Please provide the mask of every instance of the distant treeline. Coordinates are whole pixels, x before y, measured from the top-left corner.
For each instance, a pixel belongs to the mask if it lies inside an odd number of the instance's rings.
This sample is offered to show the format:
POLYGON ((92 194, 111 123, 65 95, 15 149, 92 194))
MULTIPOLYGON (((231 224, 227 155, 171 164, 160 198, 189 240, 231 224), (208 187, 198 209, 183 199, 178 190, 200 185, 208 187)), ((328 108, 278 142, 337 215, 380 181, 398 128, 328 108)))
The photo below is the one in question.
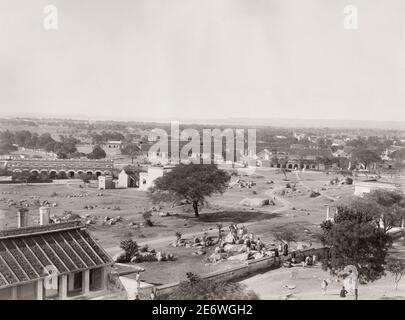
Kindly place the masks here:
POLYGON ((59 158, 64 158, 66 156, 77 152, 76 145, 81 142, 81 141, 73 137, 60 136, 59 142, 52 138, 51 133, 44 133, 40 135, 37 133, 32 133, 27 130, 12 132, 8 130, 6 131, 0 132, 0 154, 7 154, 18 149, 18 147, 22 147, 32 149, 40 149, 57 154, 59 158))

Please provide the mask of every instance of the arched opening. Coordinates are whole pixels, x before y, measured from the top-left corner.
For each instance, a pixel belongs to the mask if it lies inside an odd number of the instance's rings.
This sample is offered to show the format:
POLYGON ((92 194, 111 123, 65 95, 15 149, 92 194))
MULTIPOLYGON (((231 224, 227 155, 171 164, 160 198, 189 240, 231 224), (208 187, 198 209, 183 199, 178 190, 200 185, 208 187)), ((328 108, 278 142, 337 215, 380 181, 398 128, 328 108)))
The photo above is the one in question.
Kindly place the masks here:
POLYGON ((59 171, 57 178, 60 179, 67 179, 67 175, 65 171, 59 171))
POLYGON ((31 170, 29 175, 29 179, 30 181, 34 181, 38 180, 39 176, 39 171, 37 170, 31 170))
POLYGON ((68 171, 68 177, 70 178, 74 178, 75 174, 75 172, 73 171, 68 171))
POLYGON ((300 164, 300 168, 303 169, 304 168, 304 164, 300 164))
POLYGON ((57 173, 57 172, 53 170, 53 172, 52 170, 49 174, 50 179, 56 179, 57 173))
POLYGON ((88 180, 92 180, 93 178, 93 172, 91 171, 87 171, 86 174, 86 179, 88 180))
POLYGON ((317 167, 314 165, 312 165, 312 169, 315 169, 317 167))
POLYGON ((44 170, 41 170, 40 175, 41 182, 42 181, 46 181, 50 178, 49 177, 48 171, 44 170))
POLYGON ((298 169, 296 168, 298 168, 298 164, 294 164, 294 168, 298 169))
POLYGON ((96 176, 98 179, 99 175, 100 177, 102 173, 100 171, 96 171, 96 176))
POLYGON ((305 166, 306 169, 310 169, 310 166, 308 165, 305 166))
POLYGON ((110 175, 110 171, 104 171, 104 175, 110 175))
POLYGON ((292 164, 288 164, 288 168, 291 169, 293 168, 293 165, 292 164))

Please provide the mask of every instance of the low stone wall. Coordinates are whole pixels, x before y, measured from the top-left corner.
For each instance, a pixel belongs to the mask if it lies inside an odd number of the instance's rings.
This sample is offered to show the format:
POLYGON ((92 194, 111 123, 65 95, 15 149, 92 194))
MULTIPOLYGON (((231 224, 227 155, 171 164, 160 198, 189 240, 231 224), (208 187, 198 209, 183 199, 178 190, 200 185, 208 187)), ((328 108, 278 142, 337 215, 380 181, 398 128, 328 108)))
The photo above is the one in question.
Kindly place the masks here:
MULTIPOLYGON (((208 279, 218 281, 238 281, 248 277, 252 276, 258 272, 268 271, 274 269, 279 268, 283 262, 291 258, 291 254, 284 256, 280 256, 279 258, 273 257, 265 257, 258 259, 245 261, 245 264, 223 270, 212 272, 201 276, 202 279, 208 279)), ((323 247, 321 248, 313 248, 295 252, 296 261, 300 262, 304 260, 306 256, 311 256, 315 255, 319 257, 324 255, 329 248, 323 247)), ((176 282, 169 284, 154 287, 156 290, 158 298, 164 298, 174 290, 181 282, 176 282)), ((152 288, 140 289, 139 295, 140 299, 149 299, 152 288)))

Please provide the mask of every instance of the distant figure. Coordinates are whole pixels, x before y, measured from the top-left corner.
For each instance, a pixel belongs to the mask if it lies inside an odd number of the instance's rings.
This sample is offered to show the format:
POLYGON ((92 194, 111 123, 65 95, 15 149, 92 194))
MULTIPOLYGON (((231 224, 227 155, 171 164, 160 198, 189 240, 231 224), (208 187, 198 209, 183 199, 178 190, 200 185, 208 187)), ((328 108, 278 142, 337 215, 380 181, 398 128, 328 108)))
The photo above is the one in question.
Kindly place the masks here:
POLYGON ((327 290, 328 284, 328 282, 324 279, 322 282, 322 286, 321 284, 323 293, 325 295, 327 290))
POLYGON ((156 300, 156 290, 154 287, 151 291, 150 298, 152 300, 156 300))
POLYGON ((345 298, 347 293, 349 292, 347 291, 346 290, 344 286, 343 286, 340 292, 340 297, 345 298))
POLYGON ((140 277, 140 272, 137 272, 136 277, 135 275, 136 287, 137 285, 136 292, 138 293, 140 289, 141 284, 140 277))
POLYGON ((317 261, 317 256, 315 255, 312 256, 312 261, 313 265, 315 265, 317 261))
POLYGON ((134 300, 140 300, 139 297, 138 293, 137 295, 136 293, 134 300))
POLYGON ((287 256, 288 254, 288 244, 284 244, 283 253, 284 256, 287 256))

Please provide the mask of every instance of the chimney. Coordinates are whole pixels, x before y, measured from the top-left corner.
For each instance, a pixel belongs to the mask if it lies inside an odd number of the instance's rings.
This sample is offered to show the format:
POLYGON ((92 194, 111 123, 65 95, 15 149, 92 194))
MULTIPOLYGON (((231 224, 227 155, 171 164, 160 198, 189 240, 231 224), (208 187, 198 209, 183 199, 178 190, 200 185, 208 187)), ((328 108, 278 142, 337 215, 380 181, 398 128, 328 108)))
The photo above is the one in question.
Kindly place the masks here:
POLYGON ((18 211, 17 215, 18 219, 18 228, 27 227, 28 225, 28 209, 24 208, 19 208, 18 211))
POLYGON ((47 207, 43 206, 39 208, 40 220, 40 226, 47 225, 50 223, 50 207, 47 207))

